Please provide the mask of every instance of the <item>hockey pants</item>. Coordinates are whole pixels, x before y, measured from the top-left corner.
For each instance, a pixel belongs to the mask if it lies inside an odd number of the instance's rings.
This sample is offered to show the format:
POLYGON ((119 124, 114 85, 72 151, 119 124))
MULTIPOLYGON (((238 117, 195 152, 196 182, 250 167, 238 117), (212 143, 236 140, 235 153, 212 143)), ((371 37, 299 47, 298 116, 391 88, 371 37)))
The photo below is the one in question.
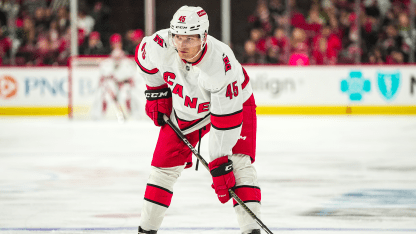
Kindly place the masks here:
MULTIPOLYGON (((146 189, 145 196, 142 209, 140 225, 144 230, 158 230, 162 223, 165 213, 171 202, 173 194, 173 187, 177 179, 185 167, 185 165, 173 167, 165 168, 156 167, 152 166, 146 189)), ((235 192, 254 213, 260 219, 260 208, 261 194, 257 178, 257 174, 255 169, 252 164, 249 156, 240 154, 230 156, 230 158, 233 162, 234 169, 234 173, 236 180, 235 192)), ((247 233, 254 229, 260 229, 258 225, 244 209, 233 200, 238 222, 242 233, 247 233)), ((213 191, 213 197, 215 194, 213 191)))

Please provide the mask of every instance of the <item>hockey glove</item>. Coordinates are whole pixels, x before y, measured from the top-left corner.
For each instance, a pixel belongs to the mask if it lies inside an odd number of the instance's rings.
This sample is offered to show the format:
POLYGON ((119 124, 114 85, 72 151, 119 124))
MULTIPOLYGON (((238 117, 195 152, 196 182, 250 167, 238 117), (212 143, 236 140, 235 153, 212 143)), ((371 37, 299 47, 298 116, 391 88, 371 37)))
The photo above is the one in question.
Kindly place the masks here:
POLYGON ((218 158, 209 163, 209 167, 213 180, 212 188, 213 187, 221 203, 225 203, 230 200, 230 195, 228 189, 233 188, 236 184, 234 175, 233 170, 232 161, 228 159, 228 156, 225 156, 218 158))
POLYGON ((145 91, 145 95, 147 100, 145 108, 146 113, 154 122, 155 126, 162 126, 166 123, 163 119, 163 115, 167 115, 169 117, 172 110, 172 97, 171 90, 167 87, 167 83, 163 85, 158 87, 153 87, 147 86, 147 90, 145 91))

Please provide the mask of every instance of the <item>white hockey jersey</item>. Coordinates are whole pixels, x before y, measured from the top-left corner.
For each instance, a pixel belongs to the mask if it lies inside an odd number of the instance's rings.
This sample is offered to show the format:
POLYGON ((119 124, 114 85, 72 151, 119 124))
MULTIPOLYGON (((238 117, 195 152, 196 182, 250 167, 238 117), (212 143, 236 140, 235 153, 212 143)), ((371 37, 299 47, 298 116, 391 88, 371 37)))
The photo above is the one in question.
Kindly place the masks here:
POLYGON ((166 83, 172 92, 173 111, 169 118, 186 134, 190 133, 205 126, 211 122, 211 127, 209 139, 209 152, 211 161, 219 157, 232 154, 232 149, 239 139, 242 125, 242 110, 243 104, 252 94, 252 89, 248 76, 244 73, 241 65, 236 59, 231 49, 225 44, 212 37, 208 36, 206 45, 199 60, 193 63, 188 63, 180 58, 175 49, 168 41, 168 28, 157 32, 151 36, 145 37, 136 49, 135 59, 141 75, 148 86, 157 87, 166 83))
POLYGON ((119 82, 126 81, 124 80, 132 79, 137 71, 134 62, 127 58, 123 58, 119 61, 118 62, 114 59, 110 57, 102 61, 99 66, 100 74, 103 77, 112 77, 118 81, 119 82))

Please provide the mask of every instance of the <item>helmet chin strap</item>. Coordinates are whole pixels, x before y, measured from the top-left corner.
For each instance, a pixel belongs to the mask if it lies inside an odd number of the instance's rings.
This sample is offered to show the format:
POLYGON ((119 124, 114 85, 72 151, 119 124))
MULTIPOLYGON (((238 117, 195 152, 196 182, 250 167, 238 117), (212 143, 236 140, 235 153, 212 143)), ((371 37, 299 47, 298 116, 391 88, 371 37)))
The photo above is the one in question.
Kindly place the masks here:
MULTIPOLYGON (((205 42, 201 44, 200 50, 190 59, 188 60, 193 60, 196 56, 200 54, 204 48, 206 44, 206 40, 205 38, 205 42)), ((206 36, 205 37, 206 39, 206 36)))
MULTIPOLYGON (((193 60, 196 56, 200 54, 202 50, 202 48, 190 59, 188 60, 193 60)), ((186 61, 187 61, 187 60, 186 59, 186 61)))

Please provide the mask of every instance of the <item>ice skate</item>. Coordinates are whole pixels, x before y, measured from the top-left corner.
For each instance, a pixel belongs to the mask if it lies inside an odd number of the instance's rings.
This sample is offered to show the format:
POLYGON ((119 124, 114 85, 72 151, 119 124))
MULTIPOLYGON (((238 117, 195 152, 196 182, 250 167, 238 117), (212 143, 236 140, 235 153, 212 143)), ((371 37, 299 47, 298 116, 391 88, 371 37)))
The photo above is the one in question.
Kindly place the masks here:
POLYGON ((154 230, 147 231, 143 230, 139 225, 138 232, 138 234, 155 234, 158 232, 154 230))

